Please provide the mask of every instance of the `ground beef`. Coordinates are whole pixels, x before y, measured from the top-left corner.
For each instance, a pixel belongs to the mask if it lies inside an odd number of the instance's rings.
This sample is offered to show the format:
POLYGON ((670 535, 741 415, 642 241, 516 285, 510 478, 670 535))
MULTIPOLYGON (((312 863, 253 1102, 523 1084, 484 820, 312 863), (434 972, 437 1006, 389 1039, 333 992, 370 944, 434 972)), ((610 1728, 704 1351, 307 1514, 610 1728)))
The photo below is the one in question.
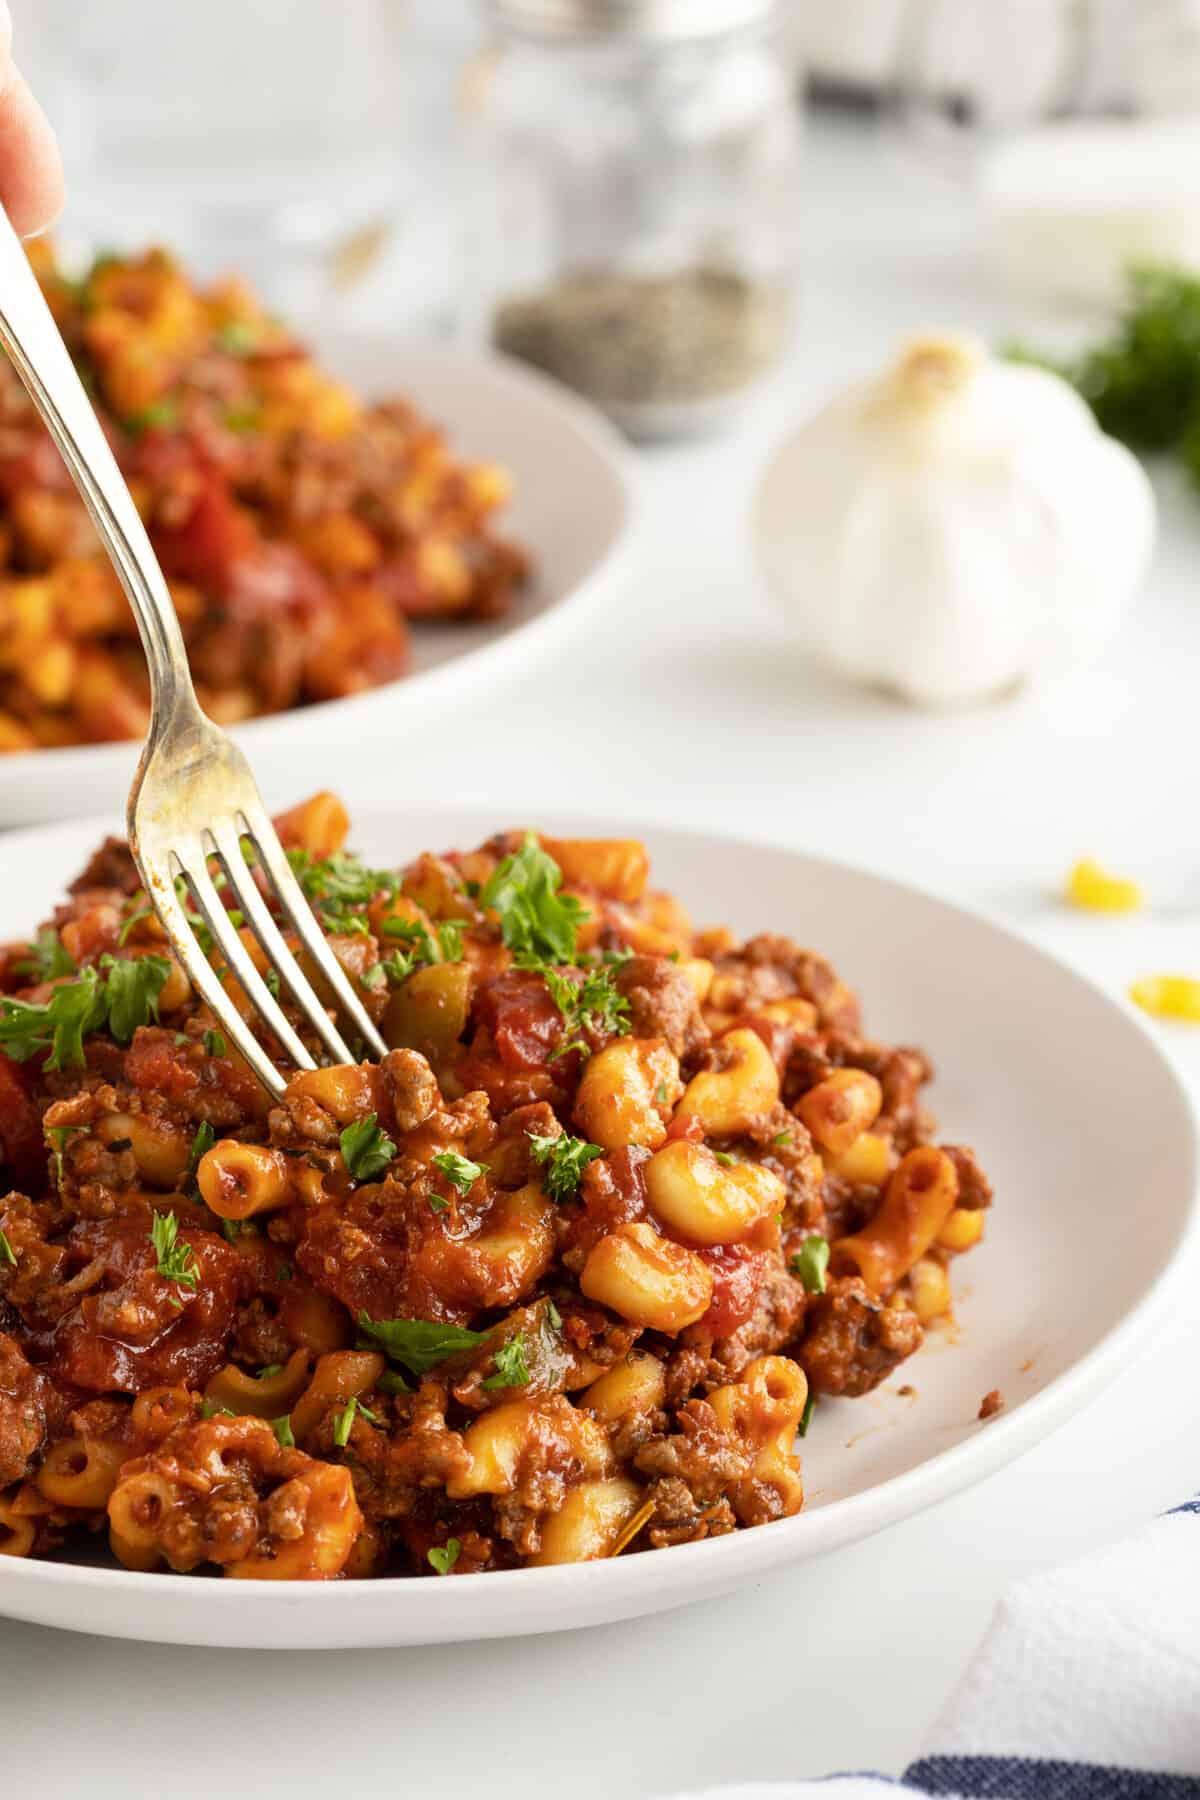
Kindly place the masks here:
POLYGON ((615 984, 629 1005, 628 1032, 639 1039, 663 1038, 681 1063, 690 1060, 710 1043, 710 1032, 702 1017, 694 988, 678 966, 660 957, 635 955, 619 968, 615 984))
POLYGON ((957 1205, 965 1210, 983 1210, 991 1205, 993 1198, 993 1187, 980 1167, 973 1150, 967 1147, 944 1145, 943 1150, 954 1164, 958 1178, 958 1190, 957 1205))
POLYGON ((30 1365, 17 1343, 10 1335, 0 1333, 0 1490, 22 1480, 28 1472, 45 1439, 48 1384, 43 1376, 30 1365))
POLYGON ((755 1357, 776 1352, 796 1336, 804 1316, 807 1298, 802 1282, 790 1273, 781 1256, 769 1270, 757 1294, 753 1313, 737 1330, 712 1345, 709 1378, 721 1382, 736 1379, 755 1357))
POLYGON ((641 1448, 634 1460, 638 1471, 652 1477, 677 1477, 684 1482, 700 1508, 721 1499, 730 1487, 748 1478, 751 1467, 751 1455, 740 1441, 722 1428, 712 1407, 706 1401, 695 1399, 687 1401, 675 1414, 676 1432, 654 1438, 641 1448))
POLYGON ((127 841, 109 835, 92 855, 81 874, 69 885, 68 892, 75 895, 98 889, 117 890, 126 897, 135 893, 142 884, 127 841))
POLYGON ((729 999, 737 998, 732 1010, 749 1011, 757 1003, 798 995, 815 1005, 820 1023, 826 1029, 853 1032, 859 1028, 859 1008, 856 996, 839 978, 828 960, 795 944, 789 937, 765 933, 751 939, 739 949, 716 955, 715 966, 718 977, 733 978, 737 985, 729 999))
POLYGON ((727 1534, 737 1528, 737 1520, 729 1501, 723 1498, 706 1507, 699 1507, 686 1482, 677 1477, 665 1477, 651 1484, 647 1494, 655 1503, 655 1512, 648 1535, 650 1544, 655 1548, 727 1534))
POLYGON ((813 1299, 806 1315, 804 1334, 792 1349, 815 1393, 856 1398, 870 1391, 919 1347, 924 1332, 915 1313, 901 1306, 885 1305, 873 1298, 859 1276, 830 1280, 826 1293, 813 1299))

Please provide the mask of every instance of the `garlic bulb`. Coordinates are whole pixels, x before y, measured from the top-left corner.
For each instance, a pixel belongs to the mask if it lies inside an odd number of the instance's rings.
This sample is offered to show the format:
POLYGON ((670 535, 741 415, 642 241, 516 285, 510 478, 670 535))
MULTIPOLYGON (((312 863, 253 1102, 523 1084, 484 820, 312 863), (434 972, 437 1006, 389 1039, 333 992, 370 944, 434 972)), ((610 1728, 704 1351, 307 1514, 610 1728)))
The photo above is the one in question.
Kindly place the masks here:
POLYGON ((759 566, 774 602, 810 651, 852 678, 885 685, 920 705, 947 706, 982 700, 1028 678, 1059 671, 1093 655, 1111 635, 1146 566, 1155 536, 1155 501, 1143 469, 1127 449, 1101 432, 1086 405, 1062 379, 1044 370, 994 359, 968 340, 926 339, 909 344, 890 374, 841 394, 782 443, 765 472, 754 503, 753 532, 759 566))

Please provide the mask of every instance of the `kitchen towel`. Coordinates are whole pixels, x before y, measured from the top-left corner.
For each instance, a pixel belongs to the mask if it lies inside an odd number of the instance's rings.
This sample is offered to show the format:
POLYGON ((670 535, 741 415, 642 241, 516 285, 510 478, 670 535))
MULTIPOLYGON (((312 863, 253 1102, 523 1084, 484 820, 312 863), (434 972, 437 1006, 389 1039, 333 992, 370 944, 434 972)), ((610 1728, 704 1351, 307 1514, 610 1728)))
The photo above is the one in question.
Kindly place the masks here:
POLYGON ((1198 1497, 1153 1522, 1141 1533, 1058 1570, 1023 1581, 1009 1590, 966 1674, 930 1733, 924 1751, 899 1781, 878 1775, 848 1774, 795 1783, 759 1783, 710 1791, 702 1800, 890 1800, 928 1795, 973 1800, 1200 1800, 1200 1503, 1198 1497))

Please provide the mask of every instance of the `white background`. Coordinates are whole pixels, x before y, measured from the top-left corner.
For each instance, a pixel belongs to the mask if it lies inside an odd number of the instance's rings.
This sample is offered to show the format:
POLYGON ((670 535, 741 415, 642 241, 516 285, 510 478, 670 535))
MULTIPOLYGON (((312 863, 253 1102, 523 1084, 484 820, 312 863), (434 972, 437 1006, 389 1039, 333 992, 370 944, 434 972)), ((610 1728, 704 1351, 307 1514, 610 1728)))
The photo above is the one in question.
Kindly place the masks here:
MULTIPOLYGON (((1022 320, 993 290, 970 234, 966 197, 843 128, 823 128, 809 150, 806 302, 794 358, 736 432, 701 446, 657 451, 641 463, 647 511, 640 567, 632 583, 551 662, 402 745, 314 746, 290 793, 332 783, 363 804, 403 806, 406 796, 487 805, 501 824, 535 819, 540 805, 722 828, 866 861, 1000 911, 1118 986, 1143 972, 1200 966, 1196 900, 1200 498, 1165 492, 1166 544, 1136 617, 1103 668, 1059 690, 956 717, 932 717, 829 683, 794 660, 760 605, 742 534, 746 496, 773 436, 845 376, 874 364, 905 329, 967 324, 991 338, 1022 320), (1146 879, 1160 904, 1151 919, 1099 920, 1064 913, 1051 896, 1069 862, 1086 850, 1146 879)), ((1107 1395, 1044 1446, 974 1491, 870 1541, 698 1609, 588 1632, 474 1647, 316 1655, 141 1648, 0 1623, 3 1792, 106 1797, 159 1788, 179 1800, 223 1790, 304 1797, 338 1791, 419 1796, 639 1796, 712 1782, 903 1766, 965 1663, 1003 1585, 1127 1529, 1200 1486, 1200 1324, 1180 1318, 1107 1395)), ((1200 1077, 1200 1054, 1181 1029, 1170 1038, 1200 1077)), ((1130 1193, 1130 1206, 1153 1207, 1153 1193, 1130 1193)))

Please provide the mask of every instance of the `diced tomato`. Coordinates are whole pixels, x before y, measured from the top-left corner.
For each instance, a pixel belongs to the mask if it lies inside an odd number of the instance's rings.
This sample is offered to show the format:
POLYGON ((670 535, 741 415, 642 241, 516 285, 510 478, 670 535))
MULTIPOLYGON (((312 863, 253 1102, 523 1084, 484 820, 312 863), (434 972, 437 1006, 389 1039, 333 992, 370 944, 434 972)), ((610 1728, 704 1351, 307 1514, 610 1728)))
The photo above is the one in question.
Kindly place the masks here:
POLYGON ((167 574, 223 592, 230 582, 236 565, 256 546, 257 534, 248 516, 237 506, 227 486, 216 477, 197 470, 192 507, 178 524, 155 523, 152 533, 155 548, 167 574))
POLYGON ((759 1290, 765 1277, 767 1260, 765 1253, 734 1244, 702 1248, 696 1252, 709 1267, 714 1281, 712 1303, 696 1329, 718 1339, 729 1336, 752 1315, 759 1290))
POLYGON ((510 1068, 529 1069, 543 1067, 562 1040, 564 1019, 541 976, 530 970, 510 970, 482 986, 476 1004, 477 1017, 491 1032, 497 1053, 504 1064, 510 1068))
POLYGON ((45 1183, 47 1159, 39 1112, 29 1093, 29 1078, 23 1066, 0 1051, 0 1160, 8 1185, 28 1189, 34 1195, 40 1193, 45 1183))

